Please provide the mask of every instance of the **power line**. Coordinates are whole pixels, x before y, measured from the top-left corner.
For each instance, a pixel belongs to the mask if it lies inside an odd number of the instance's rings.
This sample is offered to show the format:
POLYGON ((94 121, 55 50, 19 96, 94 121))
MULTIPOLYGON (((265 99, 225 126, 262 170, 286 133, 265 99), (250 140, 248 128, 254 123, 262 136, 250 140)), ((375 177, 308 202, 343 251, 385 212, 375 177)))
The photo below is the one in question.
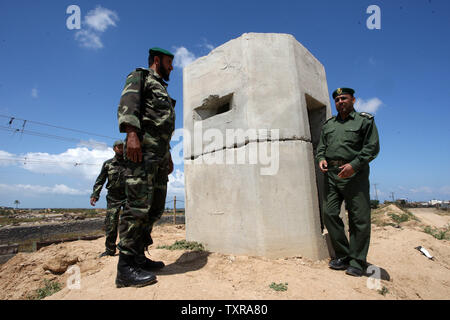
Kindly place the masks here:
POLYGON ((51 164, 55 165, 64 164, 68 164, 76 166, 86 165, 93 166, 97 166, 103 164, 101 163, 96 164, 92 163, 73 162, 65 161, 60 161, 47 159, 25 158, 27 157, 22 158, 18 158, 18 157, 14 158, 13 157, 9 158, 0 158, 0 161, 22 162, 24 162, 24 164, 30 163, 31 164, 51 164))
POLYGON ((36 121, 18 118, 12 116, 2 115, 0 113, 0 117, 10 119, 8 123, 10 126, 15 120, 24 121, 22 130, 25 126, 25 123, 33 123, 39 125, 55 128, 74 132, 101 137, 116 140, 117 138, 112 137, 108 136, 81 130, 64 127, 50 124, 36 121))
MULTIPOLYGON (((78 143, 83 140, 55 135, 45 133, 34 131, 15 128, 11 128, 3 126, 0 126, 0 130, 4 131, 8 131, 14 133, 18 133, 36 136, 41 137, 50 138, 62 141, 76 142, 78 143)), ((104 147, 105 145, 104 143, 96 142, 89 142, 89 144, 96 145, 104 147)))

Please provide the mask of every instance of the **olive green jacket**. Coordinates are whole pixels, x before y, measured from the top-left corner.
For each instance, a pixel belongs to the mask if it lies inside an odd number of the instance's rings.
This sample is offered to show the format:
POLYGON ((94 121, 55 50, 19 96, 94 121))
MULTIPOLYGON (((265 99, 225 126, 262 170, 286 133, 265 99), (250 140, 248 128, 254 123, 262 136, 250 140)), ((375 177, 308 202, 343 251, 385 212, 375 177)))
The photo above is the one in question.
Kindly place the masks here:
POLYGON ((352 111, 345 120, 342 120, 339 115, 333 117, 327 120, 323 125, 320 140, 317 149, 316 160, 319 162, 323 160, 344 160, 351 164, 355 172, 359 171, 362 167, 366 165, 378 155, 380 149, 378 132, 372 115, 364 112, 358 112, 352 111))

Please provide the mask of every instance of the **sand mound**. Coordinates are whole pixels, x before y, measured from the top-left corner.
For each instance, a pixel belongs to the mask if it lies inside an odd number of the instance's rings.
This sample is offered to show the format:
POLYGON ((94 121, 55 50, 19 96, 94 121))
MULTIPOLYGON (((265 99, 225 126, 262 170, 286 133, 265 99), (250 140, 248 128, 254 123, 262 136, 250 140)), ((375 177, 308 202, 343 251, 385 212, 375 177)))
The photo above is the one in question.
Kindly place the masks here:
POLYGON ((46 299, 221 299, 450 299, 450 241, 438 240, 423 232, 406 227, 398 228, 389 226, 383 227, 373 226, 368 261, 374 265, 370 271, 378 274, 379 285, 374 287, 369 277, 356 278, 345 275, 343 271, 333 271, 327 267, 328 260, 313 261, 300 257, 295 257, 284 259, 269 259, 260 257, 238 256, 217 253, 159 249, 155 246, 172 244, 177 240, 185 239, 184 226, 165 225, 155 227, 154 234, 155 245, 150 250, 152 259, 163 260, 167 267, 156 273, 159 280, 156 284, 142 288, 116 288, 114 282, 118 256, 97 258, 104 249, 104 238, 91 241, 80 241, 49 246, 34 253, 17 255, 0 268, 0 299, 24 299, 42 285, 44 279, 56 281, 62 284, 63 289, 46 299), (80 267, 81 277, 80 289, 69 288, 66 284, 70 276, 68 268, 70 264, 80 267), (431 261, 414 248, 420 245, 424 247, 436 258, 431 261), (276 291, 269 287, 273 283, 286 283, 287 291, 276 291), (383 294, 377 290, 384 287, 383 294))
POLYGON ((402 227, 406 226, 420 230, 422 226, 419 219, 407 211, 400 208, 393 204, 391 204, 372 211, 372 223, 378 226, 387 226, 402 227))
POLYGON ((392 213, 397 214, 401 214, 405 212, 394 204, 390 204, 385 207, 380 209, 380 211, 384 214, 392 213))

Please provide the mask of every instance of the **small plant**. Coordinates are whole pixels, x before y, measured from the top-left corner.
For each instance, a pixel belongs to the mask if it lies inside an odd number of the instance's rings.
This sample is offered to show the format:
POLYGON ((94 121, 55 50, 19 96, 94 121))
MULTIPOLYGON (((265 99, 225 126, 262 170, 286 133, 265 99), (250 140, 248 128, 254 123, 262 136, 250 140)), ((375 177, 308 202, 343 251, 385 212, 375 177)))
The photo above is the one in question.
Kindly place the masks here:
POLYGON ((384 286, 379 290, 377 291, 378 293, 384 296, 390 291, 384 286))
POLYGON ((203 244, 193 241, 179 240, 181 241, 177 241, 173 244, 168 246, 167 245, 163 246, 159 246, 157 247, 158 249, 177 250, 182 250, 201 251, 205 251, 203 244))
POLYGON ((27 298, 34 300, 39 300, 43 299, 48 296, 50 296, 59 291, 62 289, 60 283, 55 281, 51 281, 46 279, 44 281, 44 287, 42 287, 38 289, 31 295, 27 298))
POLYGON ((287 291, 288 287, 287 288, 288 284, 289 283, 278 283, 278 284, 274 282, 272 282, 269 287, 274 290, 277 291, 287 291))
POLYGON ((399 214, 390 213, 388 214, 392 219, 392 220, 399 224, 403 222, 409 221, 411 218, 409 214, 405 213, 399 214))
POLYGON ((435 228, 429 227, 431 226, 427 226, 424 228, 424 232, 431 235, 437 239, 440 240, 450 240, 450 225, 445 226, 447 227, 441 229, 435 228))
POLYGON ((377 200, 370 200, 370 205, 372 209, 377 209, 379 206, 379 201, 377 200))

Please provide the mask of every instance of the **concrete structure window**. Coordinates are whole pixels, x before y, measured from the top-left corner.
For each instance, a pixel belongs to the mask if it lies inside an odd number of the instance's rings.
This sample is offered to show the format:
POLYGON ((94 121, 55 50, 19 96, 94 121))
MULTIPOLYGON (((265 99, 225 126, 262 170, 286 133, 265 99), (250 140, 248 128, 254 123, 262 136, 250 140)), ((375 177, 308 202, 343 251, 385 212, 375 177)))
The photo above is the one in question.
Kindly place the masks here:
POLYGON ((194 120, 199 121, 204 120, 223 113, 230 111, 232 107, 232 103, 233 92, 222 97, 220 97, 217 95, 211 95, 207 98, 203 100, 203 104, 200 106, 194 109, 194 120))

